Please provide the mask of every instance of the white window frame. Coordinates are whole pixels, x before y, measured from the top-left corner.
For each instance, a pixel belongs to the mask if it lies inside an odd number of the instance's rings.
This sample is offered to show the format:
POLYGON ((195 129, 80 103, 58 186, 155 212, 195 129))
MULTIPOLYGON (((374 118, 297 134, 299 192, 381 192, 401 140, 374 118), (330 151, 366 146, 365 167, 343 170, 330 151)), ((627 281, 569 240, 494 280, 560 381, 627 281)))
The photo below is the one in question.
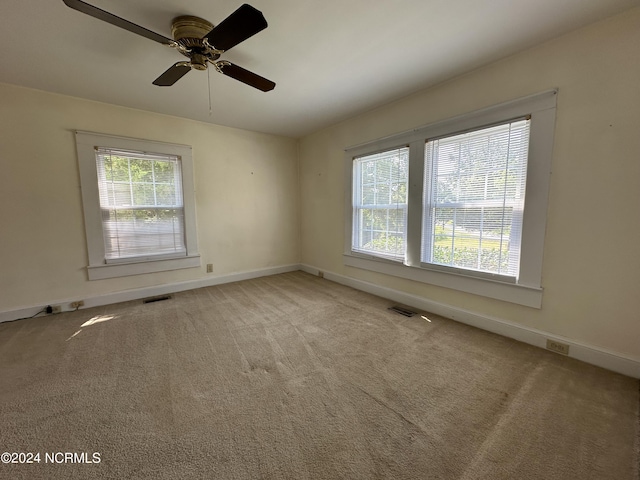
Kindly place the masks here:
POLYGON ((181 269, 200 267, 200 256, 198 252, 196 224, 192 150, 190 146, 173 144, 81 131, 75 131, 80 175, 89 264, 87 268, 89 280, 95 280, 181 269), (182 184, 184 210, 186 255, 171 257, 162 256, 157 258, 141 257, 110 263, 106 263, 98 185, 96 159, 96 147, 100 147, 132 151, 149 152, 177 156, 181 158, 182 184))
MULTIPOLYGON (((424 261, 424 251, 425 247, 429 248, 431 254, 433 250, 432 237, 433 233, 432 226, 434 221, 430 214, 424 212, 424 208, 432 199, 433 192, 431 182, 429 182, 424 188, 422 239, 422 249, 421 266, 427 268, 480 277, 511 283, 516 283, 516 276, 505 273, 495 273, 472 269, 466 269, 449 265, 427 262, 424 261)), ((522 216, 514 214, 510 242, 512 244, 517 243, 518 265, 521 239, 522 223, 522 216)), ((477 129, 472 129, 470 133, 475 133, 482 132, 486 127, 502 126, 525 120, 530 120, 528 115, 524 118, 511 119, 500 122, 496 125, 485 126, 477 129)), ((430 164, 427 159, 428 154, 425 158, 425 182, 430 177, 433 167, 433 163, 430 164)), ((446 139, 450 137, 458 136, 458 132, 453 134, 433 139, 429 139, 424 143, 427 149, 432 140, 446 139)), ((499 201, 502 206, 508 200, 503 199, 499 201)), ((513 254, 510 249, 509 254, 513 254)))
MULTIPOLYGON (((361 249, 356 249, 352 246, 361 244, 360 235, 360 222, 355 219, 363 208, 369 208, 390 209, 394 208, 403 210, 406 220, 407 204, 398 204, 372 205, 368 206, 362 205, 357 199, 357 194, 362 188, 360 176, 354 182, 357 186, 353 194, 353 224, 352 236, 353 240, 351 248, 363 255, 371 255, 377 257, 384 258, 396 262, 403 262, 405 255, 399 256, 390 253, 378 252, 372 252, 361 249)), ((353 158, 353 176, 359 171, 357 164, 363 157, 353 158)), ((384 151, 375 153, 387 153, 388 149, 384 151)), ((402 149, 409 149, 405 146, 400 148, 402 149)), ((391 151, 400 149, 390 149, 391 151)), ((407 184, 408 182, 408 174, 407 176, 407 184)))
POLYGON ((350 147, 345 150, 345 237, 343 258, 345 265, 418 281, 536 308, 542 308, 542 267, 556 110, 557 90, 552 90, 449 119, 385 138, 350 147), (493 278, 484 274, 477 275, 472 271, 450 271, 421 263, 421 246, 423 222, 423 196, 426 141, 430 138, 447 136, 527 116, 531 118, 525 204, 523 218, 519 277, 515 283, 497 277, 493 278), (409 181, 407 227, 407 250, 405 262, 401 264, 370 255, 363 255, 351 250, 352 214, 353 158, 384 150, 401 147, 410 144, 409 163, 409 181))

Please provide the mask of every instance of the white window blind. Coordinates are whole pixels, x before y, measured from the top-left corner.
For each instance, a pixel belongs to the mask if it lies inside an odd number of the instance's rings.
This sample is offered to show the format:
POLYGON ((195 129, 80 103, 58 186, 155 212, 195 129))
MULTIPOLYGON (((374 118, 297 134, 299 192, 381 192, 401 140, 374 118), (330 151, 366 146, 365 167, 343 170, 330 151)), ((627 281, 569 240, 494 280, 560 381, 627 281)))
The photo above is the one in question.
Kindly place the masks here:
POLYGON ((100 148, 96 148, 96 161, 106 263, 114 263, 136 259, 143 261, 164 257, 186 256, 184 207, 181 172, 181 160, 179 156, 100 148))
POLYGON ((353 162, 353 220, 352 251, 364 253, 396 260, 403 260, 406 252, 408 173, 409 147, 405 147, 356 158, 353 162))
POLYGON ((523 119, 499 125, 427 141, 425 155, 425 181, 424 212, 422 251, 422 262, 432 264, 517 278, 520 262, 520 249, 525 192, 529 137, 529 119, 523 119))

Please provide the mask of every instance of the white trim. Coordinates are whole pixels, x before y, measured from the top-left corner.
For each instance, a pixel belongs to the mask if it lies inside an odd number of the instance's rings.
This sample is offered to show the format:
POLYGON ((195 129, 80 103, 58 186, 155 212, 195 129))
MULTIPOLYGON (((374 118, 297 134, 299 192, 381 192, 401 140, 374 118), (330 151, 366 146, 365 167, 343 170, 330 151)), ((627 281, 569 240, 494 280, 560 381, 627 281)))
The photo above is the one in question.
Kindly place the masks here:
POLYGON ((552 109, 556 107, 557 88, 547 91, 494 105, 466 114, 459 115, 448 119, 421 126, 414 129, 345 148, 345 152, 351 157, 357 156, 394 147, 416 141, 423 141, 427 138, 435 138, 457 132, 461 132, 494 123, 503 121, 508 118, 518 118, 529 114, 533 111, 552 109))
POLYGON ((385 298, 447 318, 532 345, 544 349, 546 345, 546 340, 550 339, 570 345, 569 357, 619 373, 635 378, 640 378, 640 358, 631 357, 539 330, 521 326, 498 318, 480 314, 463 309, 367 282, 327 271, 310 265, 302 264, 299 269, 315 275, 322 271, 325 279, 338 283, 385 298))
POLYGON ((87 268, 89 280, 97 280, 125 276, 160 272, 180 269, 200 267, 200 255, 177 258, 158 259, 147 261, 117 263, 89 266, 87 268))
POLYGON ((276 267, 272 267, 203 278, 195 280, 153 286, 85 297, 78 296, 61 300, 51 300, 47 302, 43 302, 43 306, 33 307, 25 307, 13 310, 0 312, 0 323, 29 317, 36 314, 48 305, 61 305, 63 311, 70 311, 75 310, 68 305, 72 302, 82 298, 85 303, 83 309, 167 294, 222 284, 235 282, 272 275, 300 270, 299 264, 290 264, 276 267))
POLYGON ((192 146, 175 144, 82 131, 75 131, 85 225, 89 265, 87 266, 89 280, 95 280, 186 268, 200 267, 196 226, 194 176, 192 146), (166 154, 180 157, 184 212, 186 257, 175 257, 170 260, 156 260, 143 262, 139 259, 126 262, 106 264, 100 209, 95 152, 95 147, 101 147, 166 154))
POLYGON ((420 282, 427 283, 482 296, 539 309, 541 309, 543 289, 496 281, 485 278, 475 277, 454 273, 410 266, 398 263, 393 264, 379 259, 360 258, 352 254, 344 254, 344 265, 385 274, 420 282))
POLYGON ((423 207, 424 173, 425 143, 424 138, 410 143, 409 160, 408 185, 408 197, 407 201, 408 205, 407 222, 406 260, 408 265, 416 265, 420 264, 421 258, 421 245, 423 222, 423 207))
MULTIPOLYGON (((147 287, 93 296, 84 298, 85 305, 82 309, 134 300, 210 286, 240 281, 299 270, 315 275, 322 272, 325 279, 432 313, 541 348, 545 348, 547 338, 571 345, 569 357, 635 378, 640 378, 640 358, 634 358, 542 331, 513 324, 505 320, 476 313, 392 289, 331 272, 306 264, 291 264, 282 266, 266 268, 177 283, 147 287)), ((0 323, 29 317, 41 311, 43 306, 25 307, 9 311, 0 312, 0 323)), ((71 311, 69 304, 79 298, 43 302, 44 306, 49 305, 63 305, 63 311, 71 311)))

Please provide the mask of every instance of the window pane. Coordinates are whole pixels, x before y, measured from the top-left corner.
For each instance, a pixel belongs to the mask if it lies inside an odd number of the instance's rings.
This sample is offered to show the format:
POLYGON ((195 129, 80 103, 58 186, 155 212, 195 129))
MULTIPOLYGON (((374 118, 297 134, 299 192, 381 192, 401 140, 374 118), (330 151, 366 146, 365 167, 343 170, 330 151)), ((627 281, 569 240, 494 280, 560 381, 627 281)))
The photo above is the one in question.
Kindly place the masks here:
POLYGON ((130 175, 128 159, 118 156, 111 156, 105 160, 105 168, 109 174, 108 179, 119 182, 121 181, 128 182, 130 181, 130 175))
POLYGON ((167 156, 160 159, 155 155, 98 149, 96 156, 106 262, 121 259, 162 255, 186 255, 184 232, 184 213, 181 186, 180 160, 176 157, 167 156))
POLYGON ((426 142, 425 185, 430 185, 429 193, 425 194, 422 255, 422 262, 517 277, 519 268, 521 227, 525 192, 529 129, 529 120, 522 120, 426 142))
POLYGON ((404 258, 406 247, 406 232, 408 157, 409 149, 405 147, 354 159, 353 212, 353 225, 352 250, 399 260, 404 258))
POLYGON ((131 191, 131 187, 129 183, 119 182, 114 182, 109 185, 110 189, 113 193, 113 196, 111 200, 108 204, 116 206, 129 206, 132 204, 131 191))
POLYGON ((155 197, 154 184, 132 183, 133 203, 134 205, 143 206, 152 206, 155 204, 154 197, 155 197))
POLYGON ((103 210, 103 219, 105 246, 108 252, 108 258, 124 258, 149 255, 170 254, 176 252, 176 247, 182 244, 182 229, 180 225, 183 221, 183 210, 157 210, 153 209, 137 210, 112 210, 103 210))

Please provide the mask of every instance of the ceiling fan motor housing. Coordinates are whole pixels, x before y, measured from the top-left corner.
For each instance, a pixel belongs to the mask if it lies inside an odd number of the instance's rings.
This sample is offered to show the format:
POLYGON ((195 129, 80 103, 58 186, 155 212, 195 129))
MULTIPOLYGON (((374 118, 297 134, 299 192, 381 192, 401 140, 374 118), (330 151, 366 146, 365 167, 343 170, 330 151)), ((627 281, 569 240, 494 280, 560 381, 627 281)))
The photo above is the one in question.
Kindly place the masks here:
POLYGON ((206 20, 193 16, 178 16, 172 22, 172 28, 171 30, 174 40, 178 42, 184 39, 186 43, 191 43, 191 41, 196 40, 196 42, 191 46, 202 46, 202 42, 201 39, 213 29, 214 25, 206 20))
POLYGON ((198 70, 206 70, 208 61, 217 59, 221 55, 210 52, 203 42, 203 38, 214 28, 213 24, 201 18, 193 16, 180 16, 173 19, 171 32, 175 41, 190 51, 189 53, 185 52, 180 52, 190 58, 192 67, 198 70))

